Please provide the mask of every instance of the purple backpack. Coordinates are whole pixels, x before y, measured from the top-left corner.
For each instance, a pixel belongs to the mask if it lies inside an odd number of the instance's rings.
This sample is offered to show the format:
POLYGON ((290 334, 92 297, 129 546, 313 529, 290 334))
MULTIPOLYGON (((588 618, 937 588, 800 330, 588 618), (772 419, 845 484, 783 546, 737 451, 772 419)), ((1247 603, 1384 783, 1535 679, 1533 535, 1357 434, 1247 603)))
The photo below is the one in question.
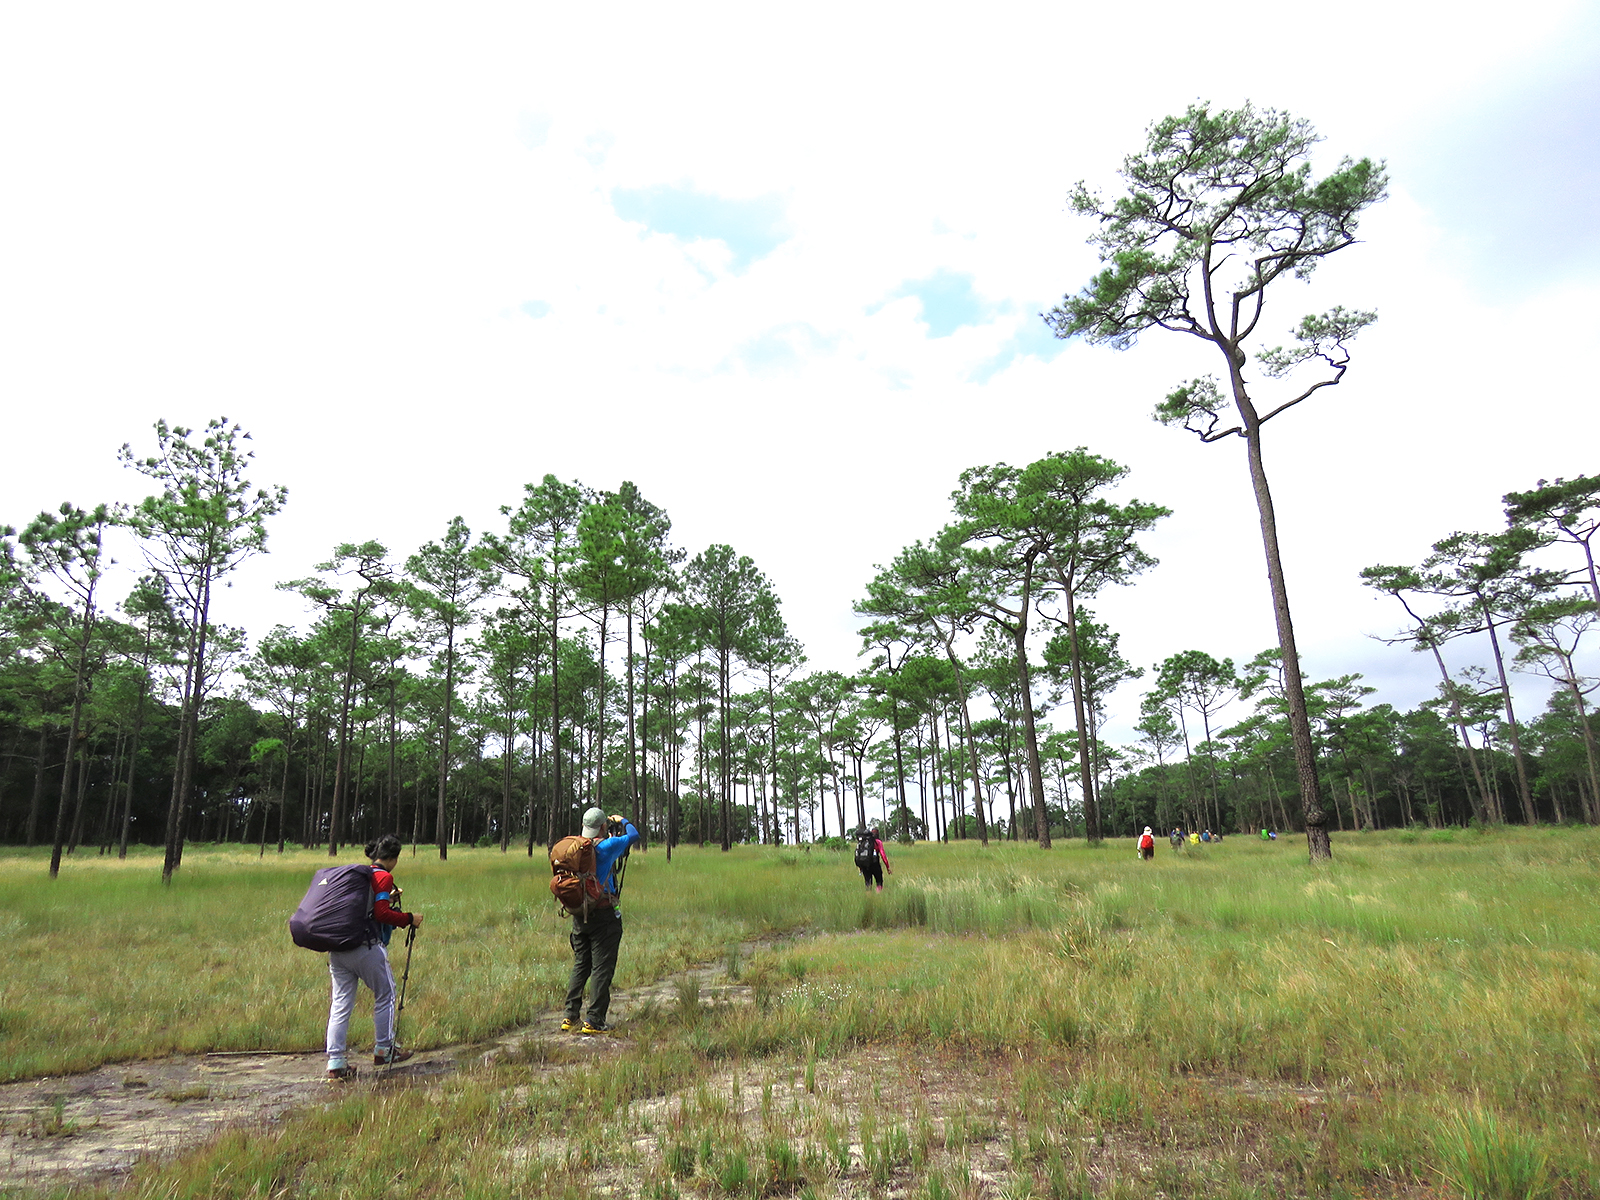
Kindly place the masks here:
POLYGON ((377 925, 371 916, 373 905, 373 867, 361 865, 346 865, 318 869, 305 896, 289 921, 291 936, 296 945, 318 952, 350 950, 380 940, 377 925))

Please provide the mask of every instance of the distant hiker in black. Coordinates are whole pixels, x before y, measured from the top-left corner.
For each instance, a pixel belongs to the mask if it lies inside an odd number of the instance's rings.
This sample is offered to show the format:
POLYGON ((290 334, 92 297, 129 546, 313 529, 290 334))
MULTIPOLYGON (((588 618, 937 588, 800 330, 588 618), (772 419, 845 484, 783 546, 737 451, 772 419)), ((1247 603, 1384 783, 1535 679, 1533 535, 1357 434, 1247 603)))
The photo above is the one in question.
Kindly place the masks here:
POLYGON ((883 872, 886 867, 891 875, 893 870, 888 861, 884 845, 879 836, 879 831, 875 826, 862 833, 858 841, 855 856, 855 862, 863 877, 865 886, 870 887, 875 883, 877 890, 881 892, 883 888, 883 872))

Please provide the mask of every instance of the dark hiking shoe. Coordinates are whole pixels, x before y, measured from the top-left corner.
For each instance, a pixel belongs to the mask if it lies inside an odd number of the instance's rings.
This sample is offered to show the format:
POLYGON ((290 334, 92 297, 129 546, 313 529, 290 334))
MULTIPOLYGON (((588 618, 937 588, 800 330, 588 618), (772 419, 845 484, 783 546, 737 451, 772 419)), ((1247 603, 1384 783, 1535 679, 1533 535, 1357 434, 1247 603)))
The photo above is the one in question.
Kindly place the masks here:
POLYGON ((356 1067, 348 1066, 334 1068, 330 1067, 327 1072, 327 1079, 329 1083, 351 1082, 357 1078, 358 1073, 356 1067))
POLYGON ((580 1033, 585 1036, 591 1036, 611 1033, 614 1030, 612 1026, 603 1022, 598 1024, 592 1023, 586 1020, 583 1024, 580 1033))
POLYGON ((394 1047, 392 1050, 376 1053, 374 1057, 374 1066, 383 1066, 403 1062, 413 1057, 414 1051, 394 1047))

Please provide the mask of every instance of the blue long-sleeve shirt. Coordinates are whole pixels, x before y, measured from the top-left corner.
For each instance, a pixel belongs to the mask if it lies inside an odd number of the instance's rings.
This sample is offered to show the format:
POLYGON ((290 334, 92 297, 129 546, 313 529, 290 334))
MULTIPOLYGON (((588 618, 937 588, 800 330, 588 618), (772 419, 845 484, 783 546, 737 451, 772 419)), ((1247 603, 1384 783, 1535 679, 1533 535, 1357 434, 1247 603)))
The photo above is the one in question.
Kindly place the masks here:
POLYGON ((625 822, 625 833, 604 839, 596 843, 596 876, 605 890, 615 897, 617 893, 613 876, 613 871, 620 858, 635 844, 643 839, 631 822, 625 822))

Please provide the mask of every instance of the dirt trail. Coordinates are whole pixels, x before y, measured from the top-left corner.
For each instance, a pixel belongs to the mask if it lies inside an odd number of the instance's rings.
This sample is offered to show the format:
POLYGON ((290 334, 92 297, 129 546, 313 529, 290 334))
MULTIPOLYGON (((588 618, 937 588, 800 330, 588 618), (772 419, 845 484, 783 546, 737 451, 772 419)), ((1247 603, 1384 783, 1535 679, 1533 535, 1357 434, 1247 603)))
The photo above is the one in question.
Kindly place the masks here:
MULTIPOLYGON (((321 1053, 230 1053, 173 1057, 109 1065, 87 1073, 0 1085, 0 1191, 125 1178, 141 1158, 169 1156, 207 1140, 229 1125, 274 1122, 287 1112, 348 1094, 348 1085, 330 1085, 325 1078, 325 1056, 321 1053)), ((559 1042, 565 1053, 587 1057, 619 1053, 631 1047, 625 1028, 629 1017, 650 1006, 672 1007, 696 987, 703 1006, 749 1004, 753 989, 729 981, 726 963, 700 965, 643 988, 614 990, 610 1018, 622 1027, 618 1035, 584 1038, 561 1032, 559 1013, 485 1042, 433 1048, 396 1067, 374 1069, 364 1057, 351 1056, 362 1072, 357 1086, 425 1085, 466 1067, 487 1064, 534 1041, 559 1042)), ((776 943, 761 940, 741 946, 741 960, 776 943)))

